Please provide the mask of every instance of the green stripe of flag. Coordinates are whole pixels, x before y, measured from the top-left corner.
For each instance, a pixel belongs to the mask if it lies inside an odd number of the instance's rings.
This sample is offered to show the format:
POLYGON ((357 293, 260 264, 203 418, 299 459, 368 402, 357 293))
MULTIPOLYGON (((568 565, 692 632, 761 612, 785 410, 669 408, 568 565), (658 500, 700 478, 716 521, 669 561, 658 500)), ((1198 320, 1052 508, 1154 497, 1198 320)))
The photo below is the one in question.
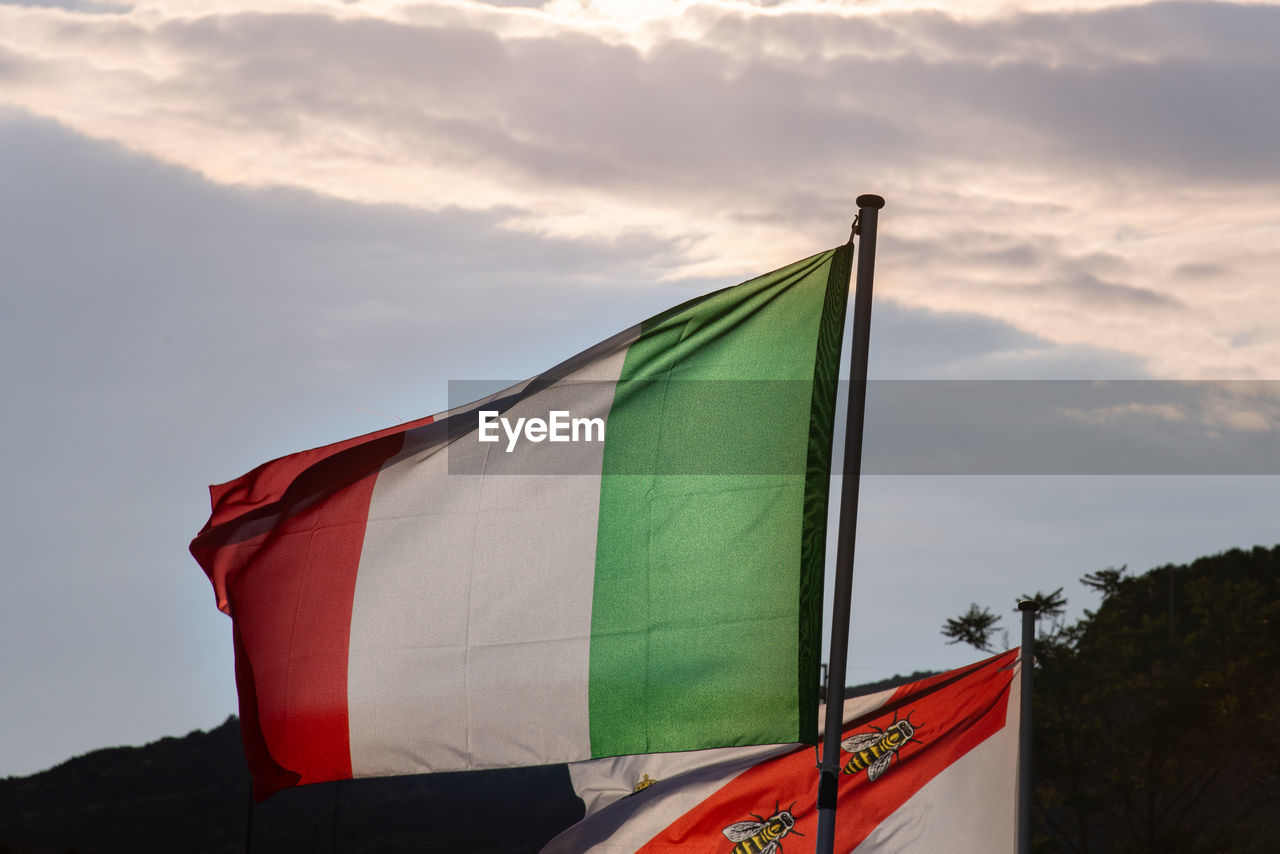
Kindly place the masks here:
POLYGON ((673 309, 645 323, 641 337, 628 350, 609 419, 601 489, 590 652, 589 715, 593 756, 684 750, 709 746, 816 740, 818 651, 832 417, 851 250, 844 246, 673 309))

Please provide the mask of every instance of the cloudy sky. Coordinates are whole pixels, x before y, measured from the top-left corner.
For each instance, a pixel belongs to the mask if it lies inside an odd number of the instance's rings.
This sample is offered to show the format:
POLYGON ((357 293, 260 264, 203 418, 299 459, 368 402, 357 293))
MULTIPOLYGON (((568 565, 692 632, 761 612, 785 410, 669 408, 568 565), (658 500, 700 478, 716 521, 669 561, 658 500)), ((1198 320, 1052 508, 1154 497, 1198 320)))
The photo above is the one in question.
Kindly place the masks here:
POLYGON ((229 624, 185 546, 208 516, 206 484, 228 480, 270 458, 445 409, 450 379, 522 379, 670 305, 844 242, 859 192, 883 194, 870 374, 880 383, 862 497, 849 681, 962 664, 975 654, 944 644, 937 627, 974 600, 1007 612, 1019 593, 1064 586, 1076 609, 1094 604, 1075 580, 1087 571, 1125 564, 1137 571, 1234 547, 1280 543, 1280 375, 1280 7, 1235 3, 975 2, 792 0, 574 0, 311 2, 284 0, 0 1, 0 390, 3 394, 0 518, 0 774, 31 774, 81 751, 215 726, 236 709, 229 624), (1009 411, 1008 388, 1034 397, 1036 414, 976 457, 974 417, 1009 411), (932 415, 901 430, 902 398, 929 398, 932 415), (975 405, 967 390, 995 390, 996 403, 975 405), (1145 380, 1106 387, 1057 380, 1145 380), (1017 385, 914 380, 1037 380, 1017 385))

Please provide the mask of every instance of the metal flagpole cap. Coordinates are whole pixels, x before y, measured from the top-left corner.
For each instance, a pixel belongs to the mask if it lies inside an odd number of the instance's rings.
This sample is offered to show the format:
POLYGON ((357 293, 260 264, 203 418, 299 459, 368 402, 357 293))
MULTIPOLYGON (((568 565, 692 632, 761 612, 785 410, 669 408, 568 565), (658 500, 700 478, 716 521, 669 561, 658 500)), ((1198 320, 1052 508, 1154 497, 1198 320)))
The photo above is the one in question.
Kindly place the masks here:
POLYGON ((875 194, 864 194, 857 197, 855 201, 859 208, 869 208, 880 209, 884 207, 885 201, 883 197, 875 194))
POLYGON ((1020 599, 1017 604, 1017 609, 1020 611, 1027 611, 1038 612, 1039 608, 1037 604, 1034 600, 1026 599, 1020 599))

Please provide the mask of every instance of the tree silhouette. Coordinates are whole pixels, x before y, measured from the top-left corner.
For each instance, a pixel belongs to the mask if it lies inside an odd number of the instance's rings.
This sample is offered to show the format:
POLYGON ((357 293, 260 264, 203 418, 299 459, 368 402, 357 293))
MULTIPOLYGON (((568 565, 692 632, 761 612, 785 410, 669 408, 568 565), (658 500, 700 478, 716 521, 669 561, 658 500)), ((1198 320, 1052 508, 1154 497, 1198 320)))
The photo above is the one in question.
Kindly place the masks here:
MULTIPOLYGON (((1084 854, 1258 854, 1280 850, 1280 679, 1280 547, 1234 550, 1185 565, 1160 567, 1140 576, 1128 576, 1124 567, 1088 573, 1081 583, 1103 595, 1100 606, 1070 626, 1060 621, 1066 602, 1060 590, 1034 597, 1054 620, 1037 641, 1034 711, 1035 852, 1084 854)), ((975 605, 942 628, 945 636, 983 648, 990 638, 989 610, 975 605)))
POLYGON ((991 636, 1000 618, 993 614, 986 608, 973 603, 967 612, 958 617, 947 620, 941 631, 944 636, 948 638, 947 644, 966 643, 984 652, 992 652, 991 636))

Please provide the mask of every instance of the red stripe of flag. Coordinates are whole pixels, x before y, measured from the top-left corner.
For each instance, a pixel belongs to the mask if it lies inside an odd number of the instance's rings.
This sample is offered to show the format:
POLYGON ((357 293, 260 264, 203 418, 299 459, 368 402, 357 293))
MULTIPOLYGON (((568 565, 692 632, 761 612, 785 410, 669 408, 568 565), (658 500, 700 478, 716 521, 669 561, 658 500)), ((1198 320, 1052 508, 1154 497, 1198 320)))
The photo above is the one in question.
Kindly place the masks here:
POLYGON ((213 582, 221 608, 232 614, 242 737, 259 800, 286 786, 351 777, 347 701, 347 669, 352 603, 371 496, 381 466, 401 450, 405 431, 432 422, 429 418, 269 462, 233 482, 211 488, 213 516, 191 545, 191 552, 213 582))

